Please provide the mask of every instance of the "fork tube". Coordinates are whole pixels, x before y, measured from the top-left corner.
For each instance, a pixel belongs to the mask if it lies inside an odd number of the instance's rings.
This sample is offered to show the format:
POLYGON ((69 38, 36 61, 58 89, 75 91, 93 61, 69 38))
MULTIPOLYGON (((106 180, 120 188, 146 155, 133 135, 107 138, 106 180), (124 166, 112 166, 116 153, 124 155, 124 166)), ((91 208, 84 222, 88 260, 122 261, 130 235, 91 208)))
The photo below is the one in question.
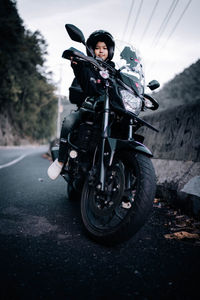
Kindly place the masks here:
POLYGON ((129 126, 129 131, 128 140, 132 140, 133 136, 133 119, 130 119, 129 126))
POLYGON ((104 162, 104 158, 105 142, 108 136, 108 132, 109 116, 109 101, 108 88, 109 84, 107 80, 106 85, 106 87, 104 105, 103 123, 102 130, 102 137, 101 154, 101 161, 100 172, 100 176, 101 190, 104 191, 105 183, 105 171, 104 162))

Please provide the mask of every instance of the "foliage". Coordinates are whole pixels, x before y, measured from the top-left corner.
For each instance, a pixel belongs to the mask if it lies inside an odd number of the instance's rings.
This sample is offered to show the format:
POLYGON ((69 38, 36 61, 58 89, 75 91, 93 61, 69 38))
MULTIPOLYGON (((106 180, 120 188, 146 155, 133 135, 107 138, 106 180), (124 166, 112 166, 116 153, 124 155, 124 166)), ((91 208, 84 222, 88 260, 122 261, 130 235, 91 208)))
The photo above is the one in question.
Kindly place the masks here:
POLYGON ((198 61, 187 68, 181 73, 175 76, 175 78, 170 81, 158 92, 152 93, 159 102, 160 106, 159 110, 166 109, 176 106, 183 105, 187 105, 195 103, 200 101, 200 59, 198 61))
POLYGON ((55 87, 50 82, 44 68, 45 56, 47 53, 47 44, 39 31, 31 32, 25 29, 22 21, 18 14, 15 1, 9 0, 1 0, 0 5, 0 112, 7 111, 14 125, 18 127, 24 134, 36 139, 47 138, 51 136, 55 130, 55 121, 57 105, 57 99, 54 94, 55 87))

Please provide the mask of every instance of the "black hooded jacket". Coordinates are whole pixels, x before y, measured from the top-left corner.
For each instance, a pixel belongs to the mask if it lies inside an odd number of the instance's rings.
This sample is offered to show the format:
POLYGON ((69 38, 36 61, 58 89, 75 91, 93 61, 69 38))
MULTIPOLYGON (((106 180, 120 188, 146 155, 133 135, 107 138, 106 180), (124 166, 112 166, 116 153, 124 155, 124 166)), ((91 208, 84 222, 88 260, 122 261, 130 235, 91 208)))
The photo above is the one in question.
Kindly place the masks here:
MULTIPOLYGON (((70 88, 69 98, 70 98, 71 103, 76 104, 80 106, 87 96, 88 97, 96 97, 101 96, 104 92, 104 86, 103 81, 99 73, 99 70, 97 69, 89 63, 87 62, 78 62, 77 64, 73 63, 71 65, 73 69, 75 75, 75 79, 74 79, 70 88)), ((114 62, 110 61, 106 62, 113 67, 114 67, 114 62)))

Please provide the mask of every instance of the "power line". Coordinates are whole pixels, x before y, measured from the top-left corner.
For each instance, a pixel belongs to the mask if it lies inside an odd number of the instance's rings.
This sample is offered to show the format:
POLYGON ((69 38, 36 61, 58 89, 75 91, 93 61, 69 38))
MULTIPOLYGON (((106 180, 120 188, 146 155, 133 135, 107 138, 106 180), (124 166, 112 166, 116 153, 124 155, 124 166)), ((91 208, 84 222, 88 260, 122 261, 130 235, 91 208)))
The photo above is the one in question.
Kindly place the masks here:
POLYGON ((125 25, 122 37, 122 41, 124 37, 129 23, 130 18, 134 4, 135 0, 132 0, 131 6, 129 12, 127 19, 126 25, 125 25))
POLYGON ((136 27, 137 22, 140 14, 143 3, 143 0, 141 0, 140 5, 138 9, 137 15, 133 26, 131 32, 129 39, 130 42, 132 36, 133 36, 134 31, 136 27))
POLYGON ((157 0, 154 6, 151 14, 145 28, 141 38, 141 40, 140 42, 141 44, 144 38, 144 36, 145 36, 150 24, 154 14, 158 5, 159 1, 160 0, 157 0))
POLYGON ((165 47, 167 43, 173 34, 177 27, 183 17, 185 13, 192 1, 193 0, 189 0, 184 9, 182 13, 177 21, 175 25, 171 31, 168 37, 163 45, 161 49, 165 47))
POLYGON ((180 0, 173 0, 173 1, 163 21, 152 43, 152 46, 156 47, 159 42, 159 41, 165 30, 172 16, 179 1, 180 0))
MULTIPOLYGON (((193 0, 189 0, 181 14, 174 26, 171 31, 168 37, 161 48, 160 47, 160 51, 164 48, 171 37, 172 35, 175 31, 177 27, 184 15, 192 1, 193 0)), ((152 69, 155 65, 158 62, 154 60, 150 66, 149 69, 152 69)))

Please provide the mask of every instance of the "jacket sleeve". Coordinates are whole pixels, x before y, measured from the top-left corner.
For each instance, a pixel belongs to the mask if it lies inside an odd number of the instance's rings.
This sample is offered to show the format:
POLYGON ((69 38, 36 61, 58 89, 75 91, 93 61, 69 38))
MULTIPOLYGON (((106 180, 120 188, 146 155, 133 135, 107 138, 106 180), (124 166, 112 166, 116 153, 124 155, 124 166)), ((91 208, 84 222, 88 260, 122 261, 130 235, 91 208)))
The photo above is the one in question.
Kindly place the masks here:
POLYGON ((100 77, 97 71, 91 66, 88 63, 84 62, 80 62, 76 64, 72 63, 71 65, 78 82, 80 85, 82 89, 87 96, 99 96, 103 94, 104 92, 103 85, 100 77))

